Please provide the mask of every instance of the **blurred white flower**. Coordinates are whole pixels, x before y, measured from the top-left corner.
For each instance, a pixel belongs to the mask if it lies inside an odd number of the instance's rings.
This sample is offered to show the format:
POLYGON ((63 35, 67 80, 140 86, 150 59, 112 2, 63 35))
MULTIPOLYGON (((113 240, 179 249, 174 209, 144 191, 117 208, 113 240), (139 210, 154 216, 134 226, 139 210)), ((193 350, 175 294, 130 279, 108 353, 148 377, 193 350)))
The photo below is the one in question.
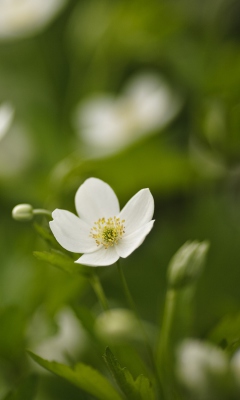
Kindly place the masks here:
POLYGON ((8 132, 3 138, 0 142, 0 178, 4 179, 19 176, 30 163, 34 156, 34 149, 29 136, 26 131, 25 127, 15 123, 9 127, 8 132))
POLYGON ((14 114, 14 110, 12 106, 8 103, 2 103, 2 104, 0 107, 0 140, 3 138, 8 131, 11 125, 13 118, 14 114))
POLYGON ((99 151, 111 152, 119 149, 129 144, 142 136, 146 135, 162 128, 176 116, 181 106, 181 102, 179 97, 175 95, 165 81, 155 74, 146 73, 135 77, 128 84, 125 88, 122 94, 117 97, 109 94, 102 94, 96 95, 91 98, 80 103, 75 112, 73 122, 76 130, 85 143, 96 148, 99 151))
POLYGON ((47 25, 50 21, 62 8, 66 4, 66 0, 49 0, 45 1, 39 0, 0 0, 0 39, 8 39, 27 36, 40 30, 47 25))
POLYGON ((56 239, 66 250, 77 253, 84 253, 76 262, 84 265, 96 267, 112 265, 121 257, 126 258, 137 248, 141 245, 147 235, 152 229, 154 222, 152 218, 154 210, 154 201, 149 189, 142 189, 136 195, 132 197, 121 211, 116 194, 108 184, 99 179, 93 178, 88 178, 79 188, 75 197, 75 205, 79 217, 68 211, 56 209, 52 212, 53 221, 50 221, 50 227, 56 239))
POLYGON ((240 350, 237 350, 237 351, 233 356, 230 363, 231 367, 232 370, 239 388, 240 388, 240 350))
POLYGON ((212 391, 218 388, 224 387, 224 383, 229 371, 229 363, 227 355, 220 349, 209 343, 203 342, 196 340, 187 339, 182 342, 178 349, 177 354, 176 372, 179 379, 184 386, 192 393, 194 398, 204 400, 215 398, 212 391))
POLYGON ((73 312, 69 307, 65 307, 56 314, 55 320, 58 330, 57 334, 47 336, 47 328, 46 319, 42 312, 38 312, 33 320, 28 332, 29 340, 29 345, 32 350, 44 358, 53 359, 62 362, 66 362, 66 358, 70 356, 74 359, 79 351, 84 348, 86 342, 86 338, 83 330, 78 320, 73 312), (39 332, 39 327, 43 337, 41 339, 39 332))

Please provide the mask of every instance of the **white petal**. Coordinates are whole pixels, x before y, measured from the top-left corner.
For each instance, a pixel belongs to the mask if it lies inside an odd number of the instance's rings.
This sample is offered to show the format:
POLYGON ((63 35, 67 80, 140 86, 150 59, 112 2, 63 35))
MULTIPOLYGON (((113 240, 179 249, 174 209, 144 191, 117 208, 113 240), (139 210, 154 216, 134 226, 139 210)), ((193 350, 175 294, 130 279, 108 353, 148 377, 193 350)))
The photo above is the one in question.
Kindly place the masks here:
POLYGON ((114 96, 106 95, 102 94, 102 95, 93 97, 80 104, 76 114, 75 120, 76 128, 79 133, 87 144, 110 149, 116 147, 128 136, 124 134, 125 125, 123 116, 118 111, 118 105, 114 96))
POLYGON ((3 103, 0 107, 0 139, 3 138, 9 129, 13 119, 14 111, 13 107, 8 103, 3 103))
POLYGON ((97 249, 97 245, 94 239, 89 237, 91 227, 85 222, 81 220, 75 215, 69 211, 56 209, 52 214, 53 220, 54 221, 50 221, 50 227, 56 239, 60 244, 64 248, 69 251, 79 253, 86 253, 94 251, 97 249))
POLYGON ((154 222, 154 220, 152 220, 134 232, 128 235, 123 237, 118 243, 116 246, 116 251, 119 256, 123 258, 125 258, 130 255, 133 251, 141 245, 147 235, 151 230, 153 226, 154 222))
POLYGON ((64 0, 50 0, 46 1, 36 0, 25 0, 17 1, 19 0, 4 1, 0 0, 0 38, 14 38, 27 36, 38 31, 48 23, 61 9, 67 2, 64 0))
POLYGON ((80 186, 76 194, 75 199, 75 204, 77 212, 81 219, 87 222, 92 226, 99 218, 107 218, 115 216, 119 213, 119 203, 116 195, 112 188, 107 184, 101 180, 96 178, 89 178, 80 186))
POLYGON ((154 202, 153 197, 149 189, 141 189, 136 195, 132 197, 119 214, 119 218, 125 220, 124 224, 125 228, 126 235, 128 235, 140 228, 142 226, 149 222, 152 218, 154 210, 154 202))
POLYGON ((94 252, 89 254, 85 254, 79 258, 76 262, 76 263, 80 263, 80 264, 94 267, 103 266, 108 266, 114 264, 119 258, 118 253, 117 255, 115 247, 110 247, 106 249, 102 246, 100 249, 94 252))

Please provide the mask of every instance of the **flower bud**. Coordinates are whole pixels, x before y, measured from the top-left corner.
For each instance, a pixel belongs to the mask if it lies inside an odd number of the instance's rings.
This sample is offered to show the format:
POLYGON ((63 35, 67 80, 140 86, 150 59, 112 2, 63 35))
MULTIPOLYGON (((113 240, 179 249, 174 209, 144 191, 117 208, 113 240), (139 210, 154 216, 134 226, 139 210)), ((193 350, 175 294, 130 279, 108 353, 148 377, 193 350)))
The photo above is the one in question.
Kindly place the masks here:
POLYGON ((169 284, 172 288, 177 289, 182 288, 196 281, 200 274, 202 270, 204 264, 207 251, 209 247, 209 243, 205 241, 201 242, 194 241, 192 242, 186 242, 177 252, 172 258, 169 265, 168 270, 168 280, 169 284))
POLYGON ((129 310, 124 309, 120 308, 116 308, 104 312, 100 314, 96 320, 95 327, 96 334, 102 339, 112 343, 116 342, 120 342, 123 340, 136 340, 141 339, 141 335, 139 332, 139 325, 137 320, 133 313, 129 310))
POLYGON ((33 207, 29 204, 20 204, 16 206, 15 206, 12 211, 12 216, 15 220, 22 221, 28 221, 33 219, 33 207))

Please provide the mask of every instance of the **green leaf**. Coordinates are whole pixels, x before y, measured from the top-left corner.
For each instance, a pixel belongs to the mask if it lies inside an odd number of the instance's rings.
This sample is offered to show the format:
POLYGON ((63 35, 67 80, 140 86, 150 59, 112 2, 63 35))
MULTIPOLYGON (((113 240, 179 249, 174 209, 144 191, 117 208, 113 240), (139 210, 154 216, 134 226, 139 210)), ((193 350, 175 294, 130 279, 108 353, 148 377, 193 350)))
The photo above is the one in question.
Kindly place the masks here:
POLYGON ((36 223, 34 223, 34 227, 36 231, 42 239, 48 243, 56 248, 61 248, 61 247, 58 242, 57 242, 55 238, 48 227, 43 227, 43 226, 36 223))
POLYGON ((36 393, 37 381, 38 381, 36 376, 32 375, 25 380, 21 383, 16 391, 13 391, 9 393, 8 394, 3 400, 33 400, 35 397, 36 393))
POLYGON ((108 367, 116 381, 119 387, 125 395, 128 400, 154 400, 155 396, 150 382, 148 378, 142 375, 138 376, 137 380, 134 380, 130 372, 126 368, 122 368, 119 363, 115 358, 110 349, 107 346, 105 353, 103 357, 108 367))
POLYGON ((52 362, 45 360, 31 352, 28 352, 31 357, 40 365, 44 368, 53 373, 67 380, 81 389, 85 391, 93 396, 97 399, 102 400, 122 400, 121 396, 114 388, 106 378, 96 370, 89 366, 82 363, 78 363, 74 368, 55 362, 52 362))
POLYGON ((115 189, 116 177, 117 175, 117 191, 123 201, 127 201, 132 194, 138 191, 140 187, 150 187, 152 192, 159 193, 172 193, 181 191, 184 192, 194 185, 202 182, 203 177, 198 174, 189 157, 187 152, 180 151, 175 148, 170 147, 168 141, 169 135, 154 135, 150 138, 144 138, 118 153, 107 157, 92 159, 81 159, 77 153, 70 156, 62 172, 55 180, 60 189, 67 185, 76 186, 76 180, 79 184, 79 177, 92 176, 100 177, 104 181, 109 183, 115 189), (141 174, 139 174, 139 166, 144 161, 144 168, 141 174), (155 173, 159 171, 161 178, 155 173))
POLYGON ((21 309, 17 306, 11 305, 0 310, 0 358, 14 359, 20 355, 23 350, 25 341, 26 317, 21 309))
POLYGON ((148 378, 143 375, 139 375, 141 376, 138 376, 135 382, 135 386, 136 386, 138 390, 141 395, 141 399, 144 400, 144 399, 153 400, 155 399, 155 397, 153 389, 151 385, 151 383, 148 378))
POLYGON ((236 349, 240 347, 240 313, 229 315, 225 316, 216 326, 210 333, 208 337, 210 340, 219 345, 232 355, 236 350, 236 349))
POLYGON ((73 308, 77 317, 80 320, 81 324, 91 337, 93 337, 96 342, 97 338, 96 340, 95 327, 95 317, 89 308, 90 307, 82 306, 77 305, 79 306, 73 308))
POLYGON ((39 260, 47 262, 63 271, 74 275, 79 274, 87 276, 91 275, 90 274, 90 270, 86 267, 79 264, 76 264, 73 259, 63 253, 59 251, 51 249, 53 250, 50 252, 45 251, 43 252, 36 251, 33 253, 35 257, 39 260))

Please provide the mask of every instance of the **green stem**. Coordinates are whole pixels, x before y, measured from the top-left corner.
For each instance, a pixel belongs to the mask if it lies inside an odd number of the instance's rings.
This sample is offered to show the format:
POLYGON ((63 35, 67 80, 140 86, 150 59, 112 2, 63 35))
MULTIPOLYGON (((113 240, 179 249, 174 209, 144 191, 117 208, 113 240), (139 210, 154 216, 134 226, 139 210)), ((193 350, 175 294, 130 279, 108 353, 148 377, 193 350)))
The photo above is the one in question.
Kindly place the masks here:
POLYGON ((117 261, 117 266, 120 277, 124 292, 128 302, 129 306, 133 311, 139 320, 139 318, 138 313, 134 302, 129 289, 124 275, 123 270, 121 266, 119 261, 117 261))
POLYGON ((104 311, 108 311, 109 309, 108 303, 102 286, 97 274, 93 273, 92 273, 90 277, 89 276, 90 283, 101 305, 104 311))
POLYGON ((164 310, 162 327, 161 331, 160 340, 158 348, 158 355, 161 362, 167 361, 169 353, 169 345, 170 343, 172 326, 175 312, 176 304, 176 296, 177 292, 173 289, 169 289, 167 292, 166 297, 165 309, 164 310))
POLYGON ((150 363, 155 374, 156 379, 159 385, 159 389, 161 394, 162 392, 162 385, 160 381, 160 379, 158 375, 158 371, 153 354, 151 345, 150 344, 148 336, 146 332, 140 316, 139 315, 132 297, 125 278, 122 267, 121 266, 119 260, 117 262, 117 266, 124 292, 130 308, 131 308, 135 315, 142 333, 145 343, 150 363))
POLYGON ((158 372, 161 377, 161 381, 163 382, 163 387, 164 399, 168 400, 172 400, 174 391, 174 381, 172 359, 172 349, 171 345, 172 333, 172 328, 176 309, 177 291, 173 289, 168 289, 166 296, 166 299, 163 317, 162 327, 157 350, 157 358, 158 372))
POLYGON ((43 209, 34 209, 33 212, 34 215, 44 215, 48 217, 48 218, 52 218, 52 213, 50 211, 43 209))

